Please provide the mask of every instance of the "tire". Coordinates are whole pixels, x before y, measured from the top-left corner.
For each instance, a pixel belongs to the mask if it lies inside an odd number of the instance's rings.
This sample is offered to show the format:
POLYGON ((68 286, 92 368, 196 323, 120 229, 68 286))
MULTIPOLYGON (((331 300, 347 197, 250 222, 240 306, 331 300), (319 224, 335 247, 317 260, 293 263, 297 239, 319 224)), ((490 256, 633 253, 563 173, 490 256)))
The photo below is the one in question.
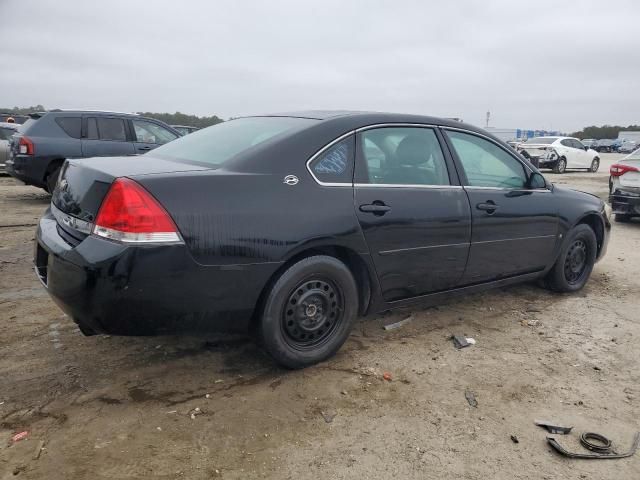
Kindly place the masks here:
POLYGON ((583 288, 589 278, 595 263, 597 248, 597 240, 594 231, 587 224, 579 224, 571 230, 568 234, 561 252, 554 265, 545 278, 545 285, 551 290, 557 292, 574 292, 583 288))
POLYGON ((566 159, 562 156, 561 158, 557 160, 552 169, 554 173, 561 174, 565 172, 566 170, 566 159))
POLYGON ((595 173, 598 171, 600 163, 600 161, 598 157, 595 157, 592 162, 589 170, 591 173, 595 173))
POLYGON ((46 190, 49 194, 53 194, 53 192, 57 183, 59 175, 62 167, 58 165, 47 175, 46 180, 46 190))
POLYGON ((615 222, 622 223, 626 223, 630 222, 631 218, 631 215, 625 214, 615 214, 614 218, 615 222))
POLYGON ((327 256, 312 256, 299 261, 287 269, 273 285, 265 301, 257 334, 262 345, 278 364, 287 368, 294 369, 302 368, 322 361, 334 355, 347 339, 358 312, 358 290, 353 276, 347 266, 335 258, 327 256))

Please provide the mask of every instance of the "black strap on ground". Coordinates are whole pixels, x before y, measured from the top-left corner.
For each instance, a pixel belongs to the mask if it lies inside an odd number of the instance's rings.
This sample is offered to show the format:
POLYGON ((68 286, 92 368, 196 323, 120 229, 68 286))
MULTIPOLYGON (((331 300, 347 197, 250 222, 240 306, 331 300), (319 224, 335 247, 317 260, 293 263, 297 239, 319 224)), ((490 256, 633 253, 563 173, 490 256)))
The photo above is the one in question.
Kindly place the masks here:
MULTIPOLYGON (((554 437, 547 437, 548 443, 559 453, 570 458, 587 459, 616 459, 629 457, 635 454, 640 444, 640 432, 635 435, 634 441, 629 451, 625 453, 620 453, 620 454, 612 452, 608 453, 594 453, 586 454, 569 452, 560 445, 554 437)), ((590 445, 595 445, 588 439, 596 440, 600 437, 610 443, 610 441, 603 436, 596 434, 589 433, 587 439, 590 445)), ((602 448, 604 444, 598 444, 598 448, 602 448)), ((610 452, 610 445, 609 447, 608 446, 610 452)))

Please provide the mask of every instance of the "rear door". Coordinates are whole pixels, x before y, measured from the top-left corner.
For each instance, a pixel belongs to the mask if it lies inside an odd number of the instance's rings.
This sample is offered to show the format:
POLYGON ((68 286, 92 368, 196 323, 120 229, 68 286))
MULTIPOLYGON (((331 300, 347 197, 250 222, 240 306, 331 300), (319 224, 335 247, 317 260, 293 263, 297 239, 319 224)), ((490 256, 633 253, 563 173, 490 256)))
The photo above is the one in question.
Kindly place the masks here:
POLYGON ((551 191, 546 188, 527 188, 529 168, 506 148, 490 139, 471 132, 447 128, 445 132, 452 152, 455 156, 470 203, 472 215, 472 232, 469 258, 463 281, 464 284, 473 284, 542 270, 552 262, 558 231, 558 210, 551 191))
POLYGON ((435 128, 416 126, 381 126, 368 128, 359 132, 357 138, 355 179, 354 188, 355 211, 373 259, 385 301, 391 302, 451 288, 460 282, 467 260, 471 230, 471 214, 466 194, 460 185, 451 160, 442 148, 440 134, 435 128))
POLYGON ((590 153, 585 150, 585 146, 577 139, 572 139, 573 144, 575 149, 577 150, 578 154, 577 153, 578 164, 575 168, 590 168, 593 159, 590 153))
POLYGON ((141 154, 178 138, 178 135, 161 125, 150 121, 139 119, 132 119, 130 120, 134 137, 134 146, 137 154, 141 154))
POLYGON ((85 157, 102 156, 118 156, 133 155, 136 153, 127 122, 124 118, 115 116, 85 116, 83 119, 83 129, 82 152, 85 157))

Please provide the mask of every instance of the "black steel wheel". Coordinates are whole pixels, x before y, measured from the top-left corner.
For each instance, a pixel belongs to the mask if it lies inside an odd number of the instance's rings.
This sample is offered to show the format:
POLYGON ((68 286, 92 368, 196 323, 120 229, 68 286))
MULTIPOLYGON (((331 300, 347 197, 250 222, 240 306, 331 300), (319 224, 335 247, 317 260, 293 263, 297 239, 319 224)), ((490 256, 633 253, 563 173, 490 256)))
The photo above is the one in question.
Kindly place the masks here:
POLYGON ((587 264, 586 262, 587 258, 587 246, 584 240, 579 238, 574 241, 570 246, 565 257, 564 270, 565 278, 569 284, 574 284, 579 281, 584 274, 587 264))
POLYGON ((290 295, 282 313, 282 325, 286 341, 295 348, 302 349, 313 348, 322 343, 330 336, 342 320, 344 311, 342 296, 338 288, 331 280, 311 277, 298 285, 290 295))
POLYGON ((257 330, 259 339, 266 350, 279 364, 288 368, 300 368, 320 362, 334 355, 347 339, 358 312, 358 291, 355 280, 348 267, 341 261, 333 257, 319 255, 305 258, 290 266, 272 285, 263 303, 262 314, 257 330))
POLYGON ((593 230, 588 224, 579 224, 568 232, 562 249, 554 265, 544 279, 545 285, 550 289, 557 292, 571 292, 579 290, 584 287, 589 278, 595 262, 597 253, 597 239, 593 230))

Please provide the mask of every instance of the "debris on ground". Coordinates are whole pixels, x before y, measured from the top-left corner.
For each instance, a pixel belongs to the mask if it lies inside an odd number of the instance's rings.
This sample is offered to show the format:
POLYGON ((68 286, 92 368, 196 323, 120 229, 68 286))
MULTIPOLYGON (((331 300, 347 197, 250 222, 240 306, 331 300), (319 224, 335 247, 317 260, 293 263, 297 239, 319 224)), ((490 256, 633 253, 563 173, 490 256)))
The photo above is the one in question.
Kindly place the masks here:
POLYGON ((384 380, 388 381, 392 381, 392 377, 391 373, 387 372, 384 372, 383 377, 384 380))
POLYGON ((546 429, 553 434, 561 434, 565 435, 570 433, 573 427, 571 426, 562 426, 546 420, 534 420, 535 425, 542 427, 546 429))
POLYGON ((458 349, 464 348, 469 346, 470 345, 467 341, 466 337, 463 335, 452 335, 450 338, 453 340, 454 346, 458 349))
POLYGON ((320 411, 320 413, 326 423, 332 423, 337 414, 336 413, 330 414, 323 411, 320 411))
POLYGON ((384 330, 389 331, 389 330, 393 330, 401 327, 407 324, 413 320, 413 316, 411 315, 404 319, 394 323, 387 325, 383 326, 384 330))
POLYGON ((40 440, 37 445, 33 455, 33 460, 38 460, 40 457, 41 453, 44 448, 45 442, 44 440, 40 440))
POLYGON ((586 432, 582 434, 580 440, 582 445, 595 453, 579 453, 569 452, 560 445, 554 437, 547 437, 547 443, 559 453, 570 458, 585 459, 617 459, 630 457, 635 454, 640 444, 640 432, 636 433, 633 443, 629 451, 622 453, 615 452, 611 447, 611 441, 607 438, 598 434, 586 432), (590 440, 597 440, 597 444, 590 440))
POLYGON ((476 398, 474 393, 469 390, 465 390, 465 397, 467 401, 471 407, 477 408, 478 404, 478 402, 476 398))
POLYGON ((517 436, 515 435, 510 435, 510 438, 513 443, 518 444, 519 442, 519 440, 517 436))
POLYGON ((196 418, 196 416, 200 415, 203 413, 201 409, 198 407, 195 408, 189 412, 190 416, 192 420, 196 418))
POLYGON ((28 436, 29 432, 27 431, 24 431, 17 433, 12 436, 11 439, 12 442, 18 442, 24 439, 28 436))

